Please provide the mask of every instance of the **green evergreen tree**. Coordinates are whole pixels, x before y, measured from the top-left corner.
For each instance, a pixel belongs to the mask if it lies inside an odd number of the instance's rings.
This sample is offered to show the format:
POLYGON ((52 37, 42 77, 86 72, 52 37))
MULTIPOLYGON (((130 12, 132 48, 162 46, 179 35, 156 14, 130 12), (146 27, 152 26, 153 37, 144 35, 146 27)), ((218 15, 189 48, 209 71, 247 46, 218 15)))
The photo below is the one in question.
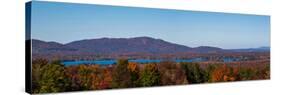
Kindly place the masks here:
POLYGON ((142 86, 146 87, 151 86, 155 86, 160 85, 161 81, 160 83, 161 79, 160 72, 159 72, 156 64, 146 64, 143 71, 141 72, 139 84, 142 86))
POLYGON ((39 72, 40 74, 37 80, 38 87, 34 89, 34 93, 43 93, 58 92, 62 92, 67 90, 70 85, 70 81, 66 75, 65 72, 64 66, 58 61, 54 61, 54 62, 46 64, 41 67, 40 68, 39 72))
POLYGON ((182 70, 183 69, 185 72, 187 81, 189 82, 187 83, 202 83, 207 81, 206 72, 202 69, 200 67, 198 63, 181 63, 182 70))

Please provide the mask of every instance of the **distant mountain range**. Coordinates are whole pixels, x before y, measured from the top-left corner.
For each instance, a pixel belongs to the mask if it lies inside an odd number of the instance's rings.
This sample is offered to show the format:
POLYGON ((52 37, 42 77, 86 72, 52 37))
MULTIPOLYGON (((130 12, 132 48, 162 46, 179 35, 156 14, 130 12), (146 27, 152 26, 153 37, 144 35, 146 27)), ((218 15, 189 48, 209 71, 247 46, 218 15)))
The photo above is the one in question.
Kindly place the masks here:
POLYGON ((91 39, 75 41, 65 44, 63 44, 55 42, 47 42, 35 39, 32 39, 32 50, 33 54, 50 54, 54 53, 65 54, 95 53, 104 54, 112 54, 133 53, 151 53, 156 54, 175 53, 189 52, 194 53, 202 53, 223 52, 261 52, 268 51, 271 49, 268 47, 255 48, 243 49, 223 49, 216 47, 206 46, 202 46, 193 48, 186 46, 168 42, 160 39, 156 39, 148 37, 137 37, 133 38, 109 38, 91 39))
POLYGON ((270 47, 259 47, 257 48, 253 48, 239 49, 228 49, 229 51, 240 52, 266 52, 270 51, 270 47))

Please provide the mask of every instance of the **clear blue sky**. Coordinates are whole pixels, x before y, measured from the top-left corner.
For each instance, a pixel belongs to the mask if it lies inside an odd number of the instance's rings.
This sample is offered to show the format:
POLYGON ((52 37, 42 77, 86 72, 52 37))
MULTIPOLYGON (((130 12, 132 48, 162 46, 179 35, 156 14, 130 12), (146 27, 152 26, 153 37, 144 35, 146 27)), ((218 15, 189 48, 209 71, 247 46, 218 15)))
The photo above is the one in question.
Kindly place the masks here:
POLYGON ((86 39, 105 38, 103 37, 114 38, 128 38, 146 36, 165 40, 166 41, 192 47, 203 46, 213 46, 227 49, 246 48, 252 48, 264 46, 270 46, 270 16, 253 15, 231 14, 206 12, 186 11, 176 10, 158 9, 144 8, 122 7, 98 5, 79 4, 33 1, 32 6, 32 22, 31 35, 33 39, 38 39, 46 41, 54 41, 62 43, 68 43, 72 41, 86 39))

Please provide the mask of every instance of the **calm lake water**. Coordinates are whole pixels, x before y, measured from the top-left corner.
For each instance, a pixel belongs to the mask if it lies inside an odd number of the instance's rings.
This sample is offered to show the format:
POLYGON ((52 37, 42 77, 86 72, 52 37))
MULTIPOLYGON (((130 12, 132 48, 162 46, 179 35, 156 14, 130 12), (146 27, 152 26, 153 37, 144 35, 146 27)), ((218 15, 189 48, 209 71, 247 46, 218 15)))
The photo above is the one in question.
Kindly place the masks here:
MULTIPOLYGON (((79 60, 81 61, 63 61, 63 64, 67 66, 72 65, 87 64, 92 64, 107 65, 116 64, 117 62, 117 60, 86 60, 88 61, 84 60, 79 60)), ((132 62, 134 62, 142 64, 151 63, 159 63, 164 61, 166 60, 154 59, 132 59, 127 61, 132 62)), ((208 61, 207 59, 201 58, 194 58, 190 59, 178 59, 172 60, 177 63, 184 62, 201 62, 208 61)), ((236 58, 223 58, 224 63, 225 62, 229 62, 238 61, 238 59, 236 58)))

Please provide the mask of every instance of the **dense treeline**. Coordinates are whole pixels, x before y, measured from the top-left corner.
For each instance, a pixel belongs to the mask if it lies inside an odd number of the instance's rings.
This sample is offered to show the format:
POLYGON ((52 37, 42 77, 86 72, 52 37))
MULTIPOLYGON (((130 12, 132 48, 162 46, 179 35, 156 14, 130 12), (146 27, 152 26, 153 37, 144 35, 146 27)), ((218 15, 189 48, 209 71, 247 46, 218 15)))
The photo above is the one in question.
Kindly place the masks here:
POLYGON ((37 59, 42 58, 50 60, 58 59, 63 60, 97 60, 116 59, 124 58, 137 59, 174 59, 172 58, 181 59, 185 59, 200 58, 204 58, 209 60, 207 61, 214 61, 219 62, 217 61, 222 61, 223 58, 236 58, 240 59, 244 61, 251 60, 265 60, 270 59, 270 52, 235 52, 215 53, 192 53, 180 52, 178 53, 163 54, 147 53, 130 53, 114 54, 116 53, 108 54, 60 54, 62 53, 56 54, 49 53, 47 54, 38 54, 34 53, 32 57, 34 58, 32 59, 37 59))
POLYGON ((32 61, 32 93, 39 93, 59 92, 70 91, 93 90, 106 89, 121 88, 144 87, 154 86, 171 85, 189 84, 206 83, 218 82, 237 81, 247 80, 270 79, 270 69, 269 62, 264 62, 230 63, 225 64, 207 63, 179 63, 179 64, 171 62, 154 63, 144 64, 140 64, 127 61, 129 60, 122 59, 118 60, 117 64, 115 65, 102 66, 98 65, 81 65, 65 66, 60 63, 60 61, 55 61, 49 62, 44 59, 37 59, 32 61))

